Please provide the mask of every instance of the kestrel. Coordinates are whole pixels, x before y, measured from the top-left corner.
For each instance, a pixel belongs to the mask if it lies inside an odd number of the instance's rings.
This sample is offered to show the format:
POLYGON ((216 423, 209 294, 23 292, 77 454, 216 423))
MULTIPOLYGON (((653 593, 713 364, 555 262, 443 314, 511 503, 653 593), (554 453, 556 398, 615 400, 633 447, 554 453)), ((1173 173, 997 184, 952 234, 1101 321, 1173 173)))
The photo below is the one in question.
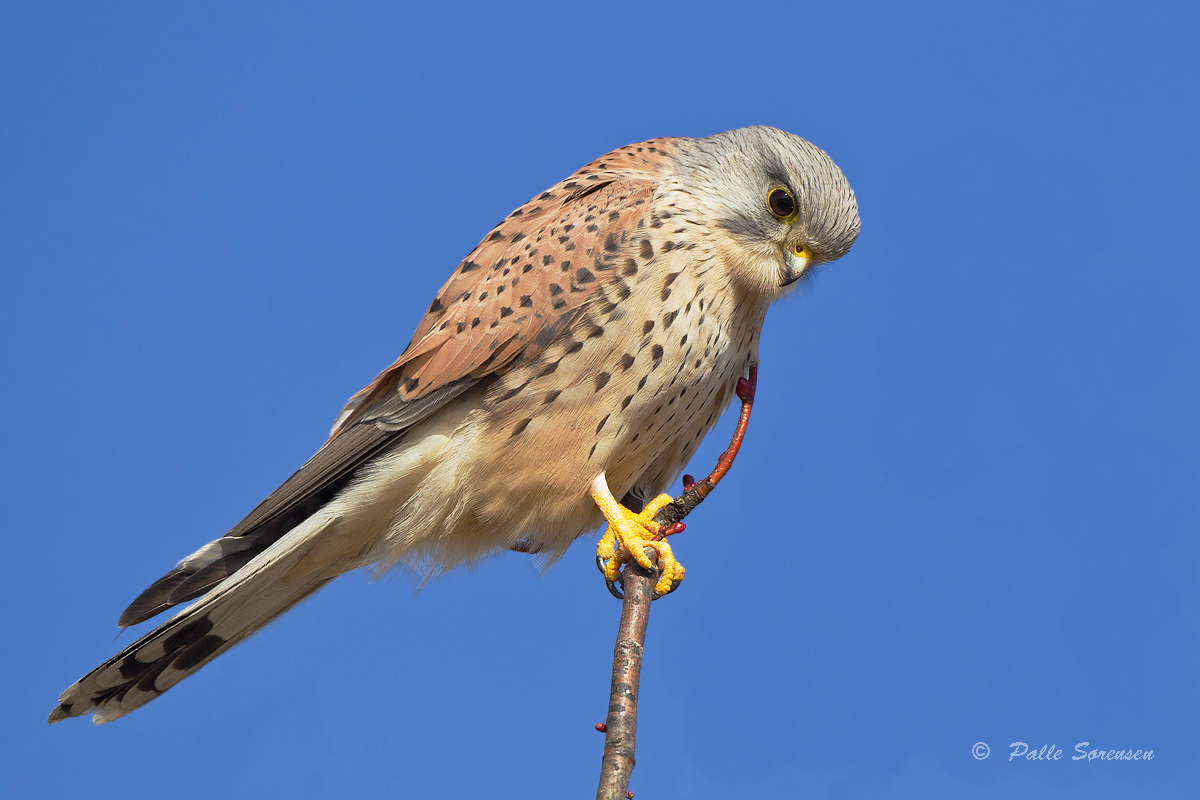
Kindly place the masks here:
MULTIPOLYGON (((748 127, 700 139, 662 138, 623 147, 596 160, 511 213, 463 260, 433 301, 403 355, 349 401, 317 453, 228 533, 190 555, 141 594, 118 619, 121 628, 139 623, 179 603, 200 599, 67 688, 49 722, 90 713, 98 724, 118 718, 150 701, 341 574, 366 565, 382 570, 403 562, 428 578, 508 548, 540 554, 549 564, 576 538, 609 523, 599 549, 614 570, 613 554, 638 556, 657 530, 651 518, 663 495, 639 514, 627 508, 659 495, 677 477, 730 401, 736 381, 756 361, 759 335, 768 306, 817 265, 847 254, 860 229, 856 201, 846 179, 825 153, 802 138, 768 127, 748 127)), ((683 575, 665 542, 657 542, 663 594, 683 575)))

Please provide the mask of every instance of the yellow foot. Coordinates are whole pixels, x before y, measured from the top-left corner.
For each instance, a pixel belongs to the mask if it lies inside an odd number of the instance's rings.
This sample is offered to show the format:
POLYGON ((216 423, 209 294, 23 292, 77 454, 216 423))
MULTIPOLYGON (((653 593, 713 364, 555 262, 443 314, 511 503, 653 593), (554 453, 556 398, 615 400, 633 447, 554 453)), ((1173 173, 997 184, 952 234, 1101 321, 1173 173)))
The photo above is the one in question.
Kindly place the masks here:
POLYGON ((651 501, 640 514, 623 507, 613 496, 602 472, 593 482, 591 495, 610 524, 598 545, 597 558, 607 581, 612 585, 619 579, 620 568, 632 558, 645 569, 653 571, 657 568, 644 551, 648 547, 656 552, 659 577, 654 590, 658 596, 666 595, 675 588, 682 579, 685 570, 676 560, 669 545, 664 541, 653 540, 661 528, 653 519, 660 509, 674 500, 664 493, 651 501))

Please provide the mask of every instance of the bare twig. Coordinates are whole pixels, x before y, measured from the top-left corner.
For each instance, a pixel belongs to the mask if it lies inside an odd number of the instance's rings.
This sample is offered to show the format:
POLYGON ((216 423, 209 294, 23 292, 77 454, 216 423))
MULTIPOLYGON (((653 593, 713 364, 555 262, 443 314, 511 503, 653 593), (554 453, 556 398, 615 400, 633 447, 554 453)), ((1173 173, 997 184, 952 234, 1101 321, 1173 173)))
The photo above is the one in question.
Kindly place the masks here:
MULTIPOLYGON (((623 606, 615 645, 609 707, 605 728, 605 741, 597 800, 621 800, 627 796, 627 789, 635 762, 635 749, 638 695, 643 651, 656 574, 643 569, 631 560, 622 571, 623 606)), ((751 365, 748 378, 738 378, 737 395, 742 403, 740 416, 729 448, 721 455, 715 469, 699 483, 684 475, 684 493, 656 514, 655 519, 665 532, 682 530, 681 520, 701 503, 730 469, 745 435, 752 407, 757 377, 757 365, 751 365)), ((655 552, 648 548, 644 551, 652 560, 655 552)))
MULTIPOLYGON (((606 722, 605 741, 597 800, 618 800, 625 796, 634 764, 638 696, 643 648, 656 575, 631 562, 623 571, 622 580, 624 598, 614 653, 609 707, 606 722)), ((646 549, 652 559, 654 550, 646 549)))

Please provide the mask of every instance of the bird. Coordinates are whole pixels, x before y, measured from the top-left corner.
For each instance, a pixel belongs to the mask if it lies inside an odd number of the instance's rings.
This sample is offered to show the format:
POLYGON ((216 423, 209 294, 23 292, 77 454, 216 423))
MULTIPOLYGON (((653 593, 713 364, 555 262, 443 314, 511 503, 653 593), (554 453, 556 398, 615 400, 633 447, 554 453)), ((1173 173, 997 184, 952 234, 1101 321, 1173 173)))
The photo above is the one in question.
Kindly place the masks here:
POLYGON ((662 569, 655 591, 665 595, 684 575, 666 541, 654 542, 653 512, 671 497, 665 493, 732 399, 737 378, 758 361, 759 339, 767 308, 822 265, 846 255, 860 229, 857 201, 847 179, 826 153, 799 136, 771 127, 753 125, 702 138, 655 138, 610 151, 511 212, 463 259, 437 294, 400 357, 346 403, 327 440, 306 463, 228 532, 185 558, 138 596, 119 617, 120 628, 139 624, 174 606, 196 600, 67 688, 48 722, 90 714, 97 725, 120 718, 157 697, 343 573, 367 566, 381 572, 404 564, 425 580, 506 550, 532 553, 551 565, 575 539, 608 525, 598 551, 610 579, 615 560, 654 547, 662 569))

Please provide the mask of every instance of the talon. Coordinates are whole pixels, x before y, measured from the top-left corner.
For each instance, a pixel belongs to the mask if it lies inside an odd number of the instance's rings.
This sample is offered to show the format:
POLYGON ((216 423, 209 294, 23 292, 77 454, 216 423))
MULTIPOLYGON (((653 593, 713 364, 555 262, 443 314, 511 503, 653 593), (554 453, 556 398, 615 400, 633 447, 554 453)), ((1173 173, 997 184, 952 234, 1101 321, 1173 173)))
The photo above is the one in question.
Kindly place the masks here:
POLYGON ((682 576, 684 570, 675 559, 670 545, 660 539, 684 529, 681 523, 661 527, 654 519, 658 511, 674 501, 670 495, 662 494, 655 498, 639 514, 629 510, 616 501, 606 483, 605 477, 602 473, 593 483, 591 495, 610 524, 597 546, 597 563, 601 568, 610 592, 616 597, 624 597, 616 591, 621 566, 632 559, 649 572, 657 571, 659 575, 654 590, 659 595, 670 593, 682 576), (647 549, 653 551, 657 559, 657 566, 646 553, 647 549))
MULTIPOLYGON (((659 578, 654 588, 654 593, 659 597, 664 596, 674 591, 683 580, 684 572, 684 568, 671 556, 670 563, 664 566, 659 578)), ((664 560, 660 557, 660 563, 664 560)))
POLYGON ((652 600, 656 600, 665 595, 675 591, 683 581, 684 575, 684 571, 683 567, 678 565, 678 574, 672 579, 671 583, 666 592, 659 592, 657 584, 651 598, 652 600))

